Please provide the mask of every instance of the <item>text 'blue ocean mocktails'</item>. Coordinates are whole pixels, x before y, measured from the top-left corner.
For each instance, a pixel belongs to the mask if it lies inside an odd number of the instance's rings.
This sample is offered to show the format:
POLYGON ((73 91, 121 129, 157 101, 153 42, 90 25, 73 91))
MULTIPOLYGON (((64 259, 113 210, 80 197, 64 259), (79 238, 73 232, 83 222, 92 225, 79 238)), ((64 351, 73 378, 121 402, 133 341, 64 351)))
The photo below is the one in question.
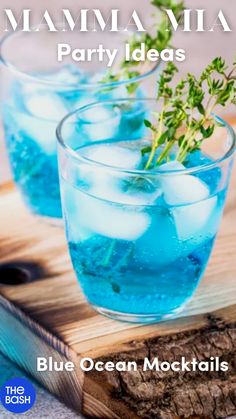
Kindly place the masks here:
MULTIPOLYGON (((126 137, 125 132, 117 134, 117 120, 122 120, 128 111, 130 115, 134 115, 134 109, 146 109, 145 116, 150 116, 154 102, 142 101, 122 101, 109 104, 99 104, 85 108, 67 118, 59 130, 62 201, 70 252, 74 268, 86 297, 90 303, 103 313, 125 320, 138 321, 151 321, 167 317, 177 312, 193 294, 206 267, 218 229, 224 205, 232 158, 231 153, 217 163, 214 155, 209 150, 192 153, 184 165, 174 160, 174 155, 156 170, 144 170, 147 163, 148 156, 140 151, 150 144, 148 129, 140 139, 136 136, 126 137), (90 129, 102 136, 84 145, 84 135, 90 129), (88 119, 106 111, 111 113, 109 120, 105 121, 97 118, 96 123, 88 119), (102 138, 104 124, 109 128, 109 138, 102 138)), ((219 128, 220 134, 218 141, 218 157, 224 157, 223 150, 228 128, 219 128)), ((232 137, 228 148, 234 145, 232 137)), ((162 149, 156 151, 157 159, 162 149)))

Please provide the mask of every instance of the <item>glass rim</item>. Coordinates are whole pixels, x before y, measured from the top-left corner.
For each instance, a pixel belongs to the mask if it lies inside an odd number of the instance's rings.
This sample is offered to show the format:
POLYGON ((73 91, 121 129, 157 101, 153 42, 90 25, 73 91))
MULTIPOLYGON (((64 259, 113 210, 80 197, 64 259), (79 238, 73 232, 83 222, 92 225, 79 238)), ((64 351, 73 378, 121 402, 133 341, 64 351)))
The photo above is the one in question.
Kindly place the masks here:
MULTIPOLYGON (((82 82, 84 83, 77 83, 53 82, 53 80, 48 80, 41 78, 20 70, 8 60, 4 58, 3 48, 7 39, 15 37, 26 33, 18 29, 18 30, 10 32, 2 37, 0 41, 0 63, 6 67, 10 71, 14 73, 19 77, 38 84, 41 84, 53 87, 62 87, 65 89, 69 88, 73 88, 76 90, 80 90, 90 88, 97 88, 102 85, 106 88, 110 88, 114 86, 120 86, 129 84, 139 82, 147 78, 153 74, 162 64, 161 59, 156 63, 154 63, 152 68, 140 75, 129 79, 123 79, 119 81, 115 82, 103 83, 99 82, 91 83, 82 82)), ((31 29, 36 31, 37 28, 48 28, 47 24, 39 24, 37 25, 33 25, 31 29)), ((62 26, 62 23, 58 23, 57 26, 62 26)))
POLYGON ((69 155, 72 159, 90 165, 113 171, 120 173, 134 175, 140 175, 144 176, 149 175, 183 175, 196 173, 200 171, 212 169, 229 158, 234 154, 236 147, 236 133, 230 124, 218 115, 213 114, 214 118, 220 122, 227 131, 232 140, 232 142, 224 155, 210 162, 190 168, 171 170, 165 170, 155 169, 149 170, 141 169, 143 170, 121 168, 103 163, 84 157, 73 150, 63 139, 62 130, 66 122, 72 117, 78 113, 78 114, 91 108, 100 105, 129 102, 144 101, 149 102, 157 100, 154 98, 126 98, 128 99, 106 100, 94 102, 77 109, 67 114, 59 123, 56 130, 56 136, 59 144, 69 155))

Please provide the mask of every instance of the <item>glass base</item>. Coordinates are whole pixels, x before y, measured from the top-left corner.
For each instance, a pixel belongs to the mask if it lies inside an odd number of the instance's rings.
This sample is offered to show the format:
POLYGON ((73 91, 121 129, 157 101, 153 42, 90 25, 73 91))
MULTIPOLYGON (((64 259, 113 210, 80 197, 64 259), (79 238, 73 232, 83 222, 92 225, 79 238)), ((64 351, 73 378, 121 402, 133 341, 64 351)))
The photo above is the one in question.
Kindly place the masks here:
POLYGON ((92 306, 96 311, 105 316, 117 321, 140 324, 145 324, 158 323, 164 321, 165 321, 176 318, 179 313, 182 312, 183 308, 184 308, 185 304, 177 309, 173 312, 168 314, 163 315, 157 314, 139 314, 125 313, 114 311, 93 305, 92 306))

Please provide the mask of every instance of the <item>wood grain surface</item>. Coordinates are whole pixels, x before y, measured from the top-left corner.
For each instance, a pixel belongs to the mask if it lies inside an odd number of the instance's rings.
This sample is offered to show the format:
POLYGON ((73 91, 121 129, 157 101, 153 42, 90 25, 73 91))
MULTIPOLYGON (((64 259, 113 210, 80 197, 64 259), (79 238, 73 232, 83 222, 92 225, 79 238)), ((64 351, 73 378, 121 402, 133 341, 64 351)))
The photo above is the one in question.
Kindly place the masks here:
MULTIPOLYGON (((234 170, 226 209, 220 231, 210 263, 204 278, 195 296, 178 319, 154 325, 142 326, 117 322, 99 315, 87 304, 81 292, 70 263, 63 229, 46 224, 28 213, 13 185, 9 184, 1 188, 0 203, 0 266, 14 267, 29 263, 36 266, 40 266, 42 279, 19 285, 9 285, 12 279, 10 271, 0 271, 0 350, 32 375, 54 394, 78 412, 82 409, 83 413, 89 417, 106 418, 148 418, 161 417, 165 418, 192 417, 222 418, 236 413, 236 387, 235 364, 227 377, 216 376, 210 377, 208 382, 201 376, 192 388, 193 395, 199 393, 203 380, 211 391, 211 397, 216 406, 221 399, 221 407, 206 411, 193 403, 188 407, 189 415, 179 407, 177 389, 183 397, 190 385, 179 377, 170 379, 169 383, 170 401, 173 405, 169 413, 165 406, 157 405, 162 396, 155 393, 150 394, 140 390, 140 377, 134 377, 134 385, 125 375, 118 378, 110 374, 82 373, 79 367, 81 357, 90 356, 96 359, 141 359, 144 354, 174 342, 176 346, 182 346, 191 339, 195 348, 199 346, 198 339, 202 337, 209 340, 202 344, 201 359, 207 359, 207 349, 212 341, 212 351, 226 357, 235 359, 236 287, 236 171, 234 170), (76 366, 75 373, 36 373, 36 356, 52 356, 56 360, 73 360, 76 366), (216 386, 220 391, 217 396, 216 386), (226 401, 231 398, 231 405, 226 401)), ((156 388, 160 378, 143 377, 142 382, 146 387, 156 388)))

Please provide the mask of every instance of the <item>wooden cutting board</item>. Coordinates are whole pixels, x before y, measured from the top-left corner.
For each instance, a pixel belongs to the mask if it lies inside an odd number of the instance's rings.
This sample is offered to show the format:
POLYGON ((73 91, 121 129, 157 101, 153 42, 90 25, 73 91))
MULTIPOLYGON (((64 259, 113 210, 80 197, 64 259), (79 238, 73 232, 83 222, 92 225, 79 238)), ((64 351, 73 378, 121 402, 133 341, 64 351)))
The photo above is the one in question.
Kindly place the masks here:
POLYGON ((96 313, 85 301, 73 272, 67 251, 65 236, 62 228, 48 225, 27 212, 17 192, 11 184, 1 187, 0 195, 0 350, 34 377, 69 406, 89 417, 104 418, 181 418, 223 418, 236 414, 236 213, 236 169, 234 171, 226 209, 214 252, 204 278, 196 294, 179 319, 155 325, 139 326, 113 321, 96 313), (95 360, 136 360, 139 365, 145 356, 157 356, 163 360, 178 359, 180 354, 205 360, 212 356, 218 356, 230 362, 229 373, 169 374, 134 372, 94 372, 84 373, 79 367, 80 358, 91 357, 95 360), (75 372, 36 372, 36 360, 38 356, 52 357, 58 361, 72 360, 76 366, 75 372))

